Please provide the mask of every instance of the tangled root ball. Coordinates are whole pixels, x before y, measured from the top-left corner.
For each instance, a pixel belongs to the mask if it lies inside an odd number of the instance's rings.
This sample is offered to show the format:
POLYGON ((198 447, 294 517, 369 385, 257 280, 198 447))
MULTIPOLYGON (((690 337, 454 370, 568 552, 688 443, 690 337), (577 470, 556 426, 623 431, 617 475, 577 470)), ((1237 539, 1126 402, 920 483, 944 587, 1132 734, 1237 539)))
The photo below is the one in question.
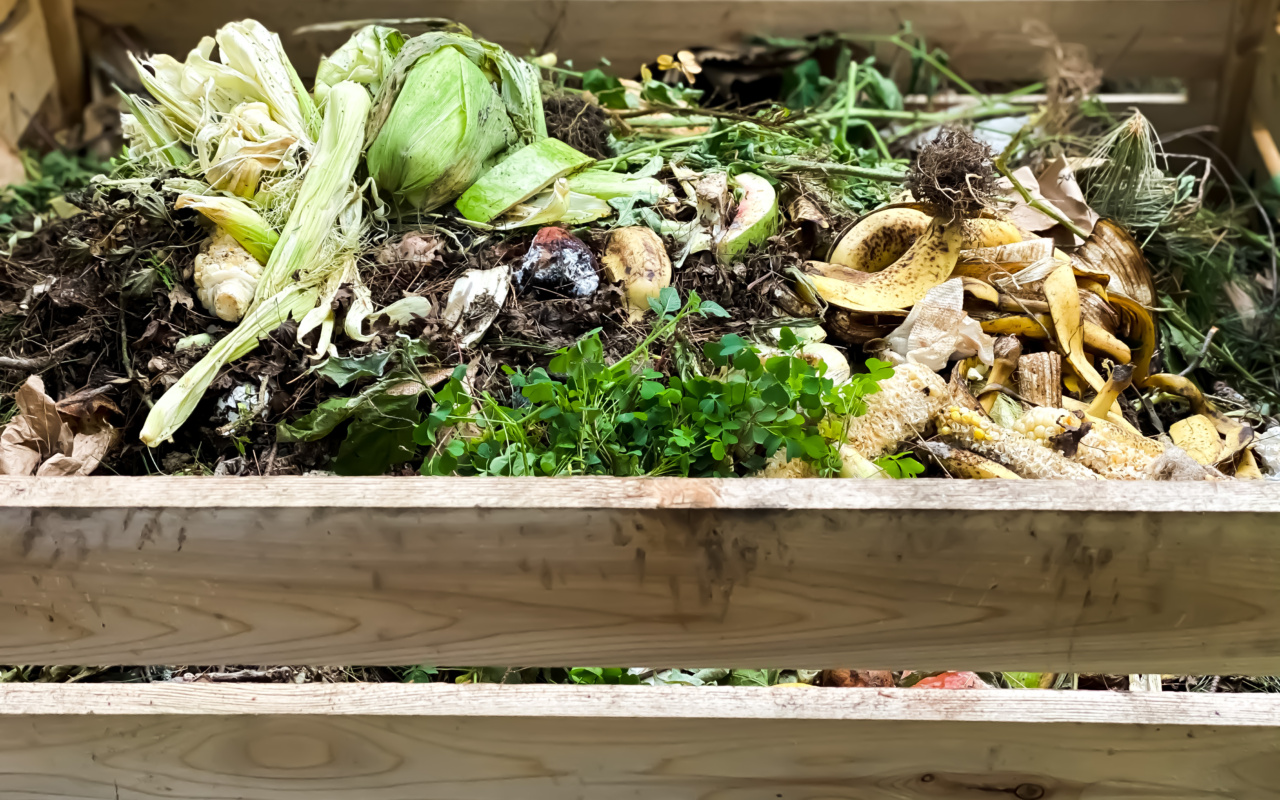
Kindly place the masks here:
POLYGON ((989 205, 994 193, 994 168, 992 162, 993 155, 989 146, 976 140, 968 130, 956 127, 948 127, 941 130, 934 140, 923 147, 911 168, 906 185, 918 201, 937 205, 945 212, 967 216, 973 215, 989 205))

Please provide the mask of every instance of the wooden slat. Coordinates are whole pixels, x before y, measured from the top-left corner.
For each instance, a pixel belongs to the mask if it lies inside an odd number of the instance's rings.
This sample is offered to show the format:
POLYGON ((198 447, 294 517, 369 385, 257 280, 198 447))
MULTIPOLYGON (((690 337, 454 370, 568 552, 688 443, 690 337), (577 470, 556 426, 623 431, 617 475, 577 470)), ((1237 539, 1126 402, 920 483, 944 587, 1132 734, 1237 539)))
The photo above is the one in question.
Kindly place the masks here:
POLYGON ((1227 798, 1251 800, 1280 797, 1280 702, 1276 698, 1069 692, 513 686, 425 686, 199 687, 194 686, 0 686, 0 799, 106 800, 163 797, 181 800, 402 800, 425 798, 480 800, 587 798, 598 800, 803 799, 914 800, 918 798, 1227 798))
POLYGON ((734 45, 749 35, 805 36, 827 30, 864 33, 891 33, 906 21, 950 54, 953 64, 970 79, 1026 79, 1038 77, 1043 51, 1029 42, 1022 26, 1031 20, 1045 23, 1062 41, 1086 43, 1109 74, 1118 77, 1146 76, 1218 79, 1222 72, 1235 0, 1083 0, 1079 2, 996 0, 860 0, 851 3, 822 0, 503 0, 300 0, 229 0, 218 3, 191 3, 178 0, 77 0, 80 8, 104 22, 136 26, 157 51, 181 54, 226 21, 252 16, 281 33, 303 72, 311 70, 320 53, 335 46, 342 38, 295 37, 289 33, 299 25, 350 19, 438 16, 455 18, 519 53, 550 49, 586 68, 605 55, 623 72, 634 73, 641 63, 681 47, 734 45))
POLYGON ((1001 482, 703 481, 594 479, 10 479, 0 479, 0 663, 312 663, 831 667, 1276 674, 1280 669, 1280 488, 1272 484, 1001 482))
POLYGON ((1243 143, 1254 82, 1263 63, 1264 42, 1272 38, 1277 4, 1276 0, 1239 0, 1234 11, 1221 84, 1224 88, 1219 99, 1218 123, 1220 144, 1229 158, 1235 159, 1243 143))

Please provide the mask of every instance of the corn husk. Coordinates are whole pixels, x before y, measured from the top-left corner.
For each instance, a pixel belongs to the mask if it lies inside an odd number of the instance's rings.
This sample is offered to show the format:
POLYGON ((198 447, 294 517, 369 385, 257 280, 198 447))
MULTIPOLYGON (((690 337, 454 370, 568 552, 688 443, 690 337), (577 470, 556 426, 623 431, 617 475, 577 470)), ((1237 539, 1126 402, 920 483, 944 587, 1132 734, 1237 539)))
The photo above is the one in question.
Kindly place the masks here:
POLYGON ((367 160, 371 176, 399 203, 429 211, 457 198, 492 166, 507 147, 530 143, 546 137, 537 67, 515 58, 496 45, 456 33, 432 32, 406 41, 380 89, 366 135, 370 144, 367 160))
POLYGON ((287 157, 293 146, 310 150, 319 125, 319 113, 284 51, 278 36, 252 19, 226 25, 213 37, 204 37, 182 63, 164 54, 141 60, 130 56, 144 86, 159 103, 152 105, 137 97, 126 98, 134 119, 126 132, 132 153, 157 166, 185 166, 191 161, 175 151, 176 143, 200 155, 202 172, 221 162, 220 172, 210 182, 219 188, 230 188, 244 196, 251 196, 262 173, 297 165, 287 157), (237 172, 245 162, 248 174, 237 172), (211 58, 217 46, 219 61, 211 58))
POLYGON ((257 296, 260 301, 278 294, 299 274, 303 282, 320 282, 335 268, 329 259, 317 258, 326 250, 326 243, 331 236, 346 237, 346 232, 337 230, 336 224, 345 211, 349 218, 353 205, 358 209, 360 198, 353 182, 363 143, 362 132, 368 117, 371 102, 367 91, 356 83, 343 82, 332 88, 320 140, 308 164, 294 209, 283 229, 264 271, 257 296))
POLYGON ((120 93, 128 112, 121 115, 122 132, 128 144, 127 152, 130 160, 165 170, 172 168, 185 168, 194 160, 169 116, 154 104, 138 97, 120 93))
POLYGON ((294 153, 299 143, 297 136, 273 120, 265 103, 251 102, 238 105, 216 123, 204 127, 197 136, 195 146, 207 181, 213 189, 223 190, 250 199, 254 197, 264 175, 296 167, 294 153))
POLYGON ((322 352, 329 350, 325 335, 333 330, 332 298, 344 280, 351 280, 361 221, 360 196, 353 182, 363 144, 362 134, 370 107, 370 97, 365 87, 347 81, 332 88, 320 137, 304 173, 297 203, 259 278, 254 301, 236 328, 222 339, 165 394, 150 411, 140 438, 150 447, 167 440, 185 422, 223 366, 255 349, 259 340, 290 319, 322 329, 322 352))
POLYGON ((193 208, 231 236, 261 264, 266 264, 279 238, 278 234, 250 204, 238 198, 212 195, 181 194, 173 204, 176 209, 193 208))
POLYGON ((316 102, 322 105, 327 99, 331 87, 342 81, 352 81, 367 86, 372 94, 377 95, 405 41, 404 36, 395 29, 377 25, 369 25, 360 29, 336 51, 322 58, 317 69, 314 91, 316 102))

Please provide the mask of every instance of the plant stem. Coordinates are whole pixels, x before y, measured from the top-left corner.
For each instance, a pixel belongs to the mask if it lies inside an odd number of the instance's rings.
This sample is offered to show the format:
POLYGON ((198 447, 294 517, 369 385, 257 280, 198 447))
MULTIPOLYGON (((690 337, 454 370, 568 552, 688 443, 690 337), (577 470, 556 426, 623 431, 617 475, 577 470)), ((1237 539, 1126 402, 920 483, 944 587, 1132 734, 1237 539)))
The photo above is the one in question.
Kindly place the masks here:
POLYGON ((791 169, 804 170, 885 182, 903 183, 908 175, 905 171, 879 169, 828 162, 821 162, 778 156, 760 154, 755 157, 764 164, 773 164, 791 169))
POLYGON ((1068 218, 1059 209, 1044 201, 1033 197, 1030 192, 1014 175, 1012 171, 1007 168, 1006 161, 1010 154, 1015 150, 1027 131, 1027 127, 1023 127, 1012 139, 1003 152, 993 160, 993 165, 998 172, 1009 181, 1028 206, 1042 213, 1062 225, 1074 235, 1084 240, 1089 238, 1091 232, 1085 231, 1068 218))
POLYGON ((656 142, 631 150, 624 154, 611 159, 602 160, 595 165, 596 168, 611 170, 631 159, 633 156, 656 151, 683 144, 690 144, 707 139, 711 133, 700 134, 673 138, 656 142))

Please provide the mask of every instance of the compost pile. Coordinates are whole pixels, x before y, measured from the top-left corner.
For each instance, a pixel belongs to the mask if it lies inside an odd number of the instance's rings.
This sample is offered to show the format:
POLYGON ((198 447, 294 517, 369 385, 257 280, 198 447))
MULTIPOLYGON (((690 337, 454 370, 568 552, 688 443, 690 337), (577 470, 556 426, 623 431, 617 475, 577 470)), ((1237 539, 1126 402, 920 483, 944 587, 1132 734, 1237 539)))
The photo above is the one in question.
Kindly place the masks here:
POLYGON ((1140 113, 1115 120, 1058 74, 1043 105, 977 91, 909 36, 892 37, 936 88, 948 83, 970 92, 964 103, 937 111, 917 111, 853 40, 834 38, 765 48, 781 81, 747 85, 724 70, 725 54, 661 56, 633 81, 559 67, 553 55, 522 59, 452 23, 416 36, 368 25, 319 63, 309 90, 273 33, 249 19, 224 26, 187 56, 134 59, 143 92, 123 95, 126 153, 112 171, 16 223, 0 271, 0 375, 6 391, 0 474, 285 474, 634 475, 895 478, 926 474, 973 478, 1259 480, 1280 471, 1280 437, 1270 435, 1276 375, 1250 366, 1231 342, 1262 336, 1274 325, 1274 241, 1244 226, 1253 210, 1222 206, 1205 158, 1179 169, 1140 113), (1224 290, 1195 283, 1230 250, 1234 302, 1244 295, 1252 312, 1223 322, 1237 338, 1202 336, 1224 290))

